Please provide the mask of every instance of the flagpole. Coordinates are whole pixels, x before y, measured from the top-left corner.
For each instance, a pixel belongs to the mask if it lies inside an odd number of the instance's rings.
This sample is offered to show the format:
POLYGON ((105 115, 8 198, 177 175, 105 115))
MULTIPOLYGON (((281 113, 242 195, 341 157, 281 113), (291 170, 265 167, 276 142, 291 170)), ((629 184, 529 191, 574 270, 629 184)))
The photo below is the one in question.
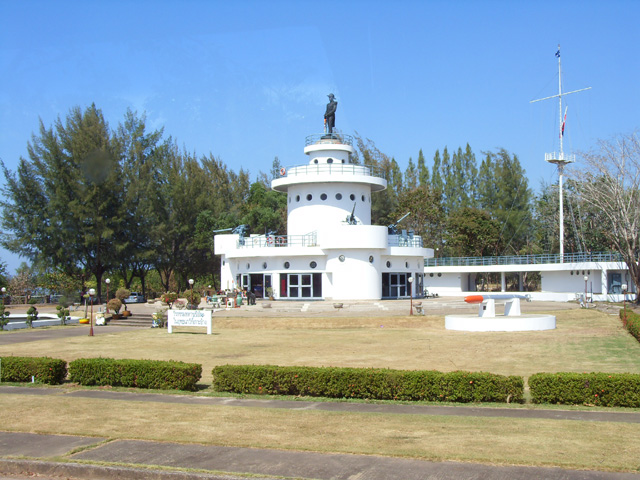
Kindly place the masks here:
MULTIPOLYGON (((559 239, 560 263, 564 263, 564 229, 563 182, 564 166, 575 161, 573 155, 565 155, 563 149, 563 140, 564 126, 562 112, 562 96, 582 91, 591 89, 591 87, 581 89, 568 92, 562 92, 561 58, 560 51, 560 45, 558 45, 558 49, 555 55, 558 59, 558 94, 552 96, 530 101, 532 103, 552 98, 558 97, 559 101, 559 130, 560 150, 558 155, 555 153, 545 154, 545 161, 557 165, 559 179, 558 183, 559 191, 559 239)), ((565 113, 565 122, 566 120, 566 111, 565 113)))

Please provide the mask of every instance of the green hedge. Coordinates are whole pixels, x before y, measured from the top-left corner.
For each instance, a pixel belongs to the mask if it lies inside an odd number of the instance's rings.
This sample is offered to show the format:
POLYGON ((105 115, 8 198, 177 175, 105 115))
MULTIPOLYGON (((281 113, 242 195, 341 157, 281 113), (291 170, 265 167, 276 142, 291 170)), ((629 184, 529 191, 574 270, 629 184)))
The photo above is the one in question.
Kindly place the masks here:
POLYGON ((46 357, 17 357, 11 356, 1 358, 0 373, 0 381, 7 382, 31 382, 34 376, 34 382, 54 385, 62 383, 66 377, 67 373, 67 363, 63 360, 46 357))
POLYGON ((294 367, 243 365, 226 365, 213 368, 213 386, 214 390, 238 393, 281 395, 296 395, 342 398, 419 401, 478 402, 523 402, 524 384, 522 377, 497 375, 483 372, 468 372, 460 371, 445 373, 434 371, 410 371, 378 369, 294 367))
POLYGON ((173 361, 141 360, 98 358, 87 358, 73 361, 69 363, 69 376, 70 380, 86 386, 95 385, 105 385, 157 389, 173 389, 195 391, 197 382, 201 379, 202 366, 198 364, 173 361))
POLYGON ((626 329, 640 342, 640 315, 639 315, 629 308, 624 309, 620 310, 620 317, 626 329))
POLYGON ((546 373, 533 374, 528 381, 533 403, 569 404, 574 405, 581 404, 614 407, 640 407, 640 374, 576 373, 561 372, 552 374, 546 373))

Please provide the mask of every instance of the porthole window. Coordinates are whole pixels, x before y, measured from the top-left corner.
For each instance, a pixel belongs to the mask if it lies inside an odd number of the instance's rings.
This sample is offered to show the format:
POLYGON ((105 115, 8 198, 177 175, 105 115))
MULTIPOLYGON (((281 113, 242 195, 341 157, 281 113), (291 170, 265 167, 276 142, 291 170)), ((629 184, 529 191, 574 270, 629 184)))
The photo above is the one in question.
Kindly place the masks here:
POLYGON ((296 195, 296 202, 299 202, 300 200, 300 195, 296 195))
POLYGON ((342 262, 346 261, 345 260, 345 256, 344 255, 340 255, 339 257, 339 261, 342 262))
POLYGON ((374 258, 373 256, 369 256, 369 262, 372 263, 374 262, 374 258))
POLYGON ((354 194, 350 194, 350 200, 354 201, 356 197, 355 196, 354 194))
POLYGON ((341 162, 342 163, 344 164, 345 162, 344 158, 341 162))
POLYGON ((432 277, 435 275, 432 273, 429 274, 431 278, 432 277))
POLYGON ((313 262, 310 262, 310 266, 313 270, 314 269, 317 267, 317 263, 315 261, 311 261, 313 262))
POLYGON ((325 201, 327 198, 327 194, 323 193, 322 193, 320 197, 321 199, 321 200, 325 201))
POLYGON ((335 197, 337 200, 341 200, 342 198, 342 194, 340 193, 336 193, 335 197))
POLYGON ((267 262, 263 262, 263 269, 266 269, 267 267, 267 262))
POLYGON ((405 267, 408 268, 409 268, 409 266, 408 262, 409 261, 405 262, 405 267))
POLYGON ((285 269, 289 269, 290 267, 290 262, 286 261, 285 263, 284 261, 284 267, 285 269))
POLYGON ((361 197, 361 201, 364 202, 365 202, 365 197, 363 194, 361 197))
POLYGON ((443 275, 440 273, 437 274, 439 278, 440 277, 443 275))
POLYGON ((306 201, 311 201, 313 197, 312 194, 307 194, 306 199, 308 200, 306 201))
POLYGON ((391 263, 392 262, 388 261, 387 260, 386 265, 389 269, 391 267, 391 263))
POLYGON ((247 263, 246 266, 247 270, 250 269, 250 263, 247 263))
POLYGON ((314 159, 313 163, 316 164, 318 164, 318 159, 314 159))
POLYGON ((570 271, 570 275, 574 275, 574 272, 572 271, 570 271))
POLYGON ((331 158, 328 158, 327 161, 328 164, 331 164, 335 161, 331 158))

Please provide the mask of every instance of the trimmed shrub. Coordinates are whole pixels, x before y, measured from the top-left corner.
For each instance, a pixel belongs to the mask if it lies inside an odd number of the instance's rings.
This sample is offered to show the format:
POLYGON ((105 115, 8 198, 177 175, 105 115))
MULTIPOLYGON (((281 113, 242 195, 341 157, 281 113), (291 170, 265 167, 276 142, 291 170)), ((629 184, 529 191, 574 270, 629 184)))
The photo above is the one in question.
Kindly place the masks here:
POLYGON ((107 307, 108 309, 113 311, 113 313, 118 314, 120 309, 122 306, 122 302, 121 300, 117 298, 113 298, 107 302, 107 307))
POLYGON ((383 369, 338 368, 261 366, 251 365, 226 365, 213 368, 213 386, 214 390, 238 393, 279 395, 298 395, 337 398, 420 401, 477 402, 523 402, 524 382, 521 377, 496 375, 482 372, 465 372, 461 371, 446 373, 434 371, 410 371, 383 369))
POLYGON ((85 386, 104 385, 156 389, 171 389, 195 391, 197 382, 201 379, 202 366, 198 364, 173 361, 139 360, 100 358, 85 358, 69 362, 69 377, 71 381, 85 386))
POLYGON ((7 382, 31 382, 33 376, 36 383, 40 383, 54 385, 61 384, 67 376, 67 363, 63 360, 46 357, 18 357, 10 356, 1 358, 1 376, 0 381, 7 382))
POLYGON ((640 342, 640 316, 636 313, 630 308, 626 308, 621 310, 620 311, 620 317, 625 327, 629 332, 633 336, 640 342))
POLYGON ((197 291, 189 289, 186 289, 180 296, 180 298, 182 298, 186 299, 188 303, 197 306, 200 304, 201 299, 201 295, 197 291))
POLYGON ((612 407, 640 407, 640 374, 624 373, 620 374, 594 373, 578 373, 560 372, 558 373, 538 373, 531 376, 528 381, 533 403, 567 404, 572 405, 594 405, 612 407))

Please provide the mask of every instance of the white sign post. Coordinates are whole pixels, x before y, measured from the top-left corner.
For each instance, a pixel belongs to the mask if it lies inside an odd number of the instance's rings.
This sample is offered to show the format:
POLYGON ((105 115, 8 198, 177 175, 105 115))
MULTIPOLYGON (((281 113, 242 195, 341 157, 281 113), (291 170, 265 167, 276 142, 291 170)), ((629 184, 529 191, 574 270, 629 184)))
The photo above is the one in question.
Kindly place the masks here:
POLYGON ((188 326, 207 327, 207 334, 212 334, 212 312, 209 310, 168 310, 168 333, 172 333, 173 329, 173 326, 188 326))

